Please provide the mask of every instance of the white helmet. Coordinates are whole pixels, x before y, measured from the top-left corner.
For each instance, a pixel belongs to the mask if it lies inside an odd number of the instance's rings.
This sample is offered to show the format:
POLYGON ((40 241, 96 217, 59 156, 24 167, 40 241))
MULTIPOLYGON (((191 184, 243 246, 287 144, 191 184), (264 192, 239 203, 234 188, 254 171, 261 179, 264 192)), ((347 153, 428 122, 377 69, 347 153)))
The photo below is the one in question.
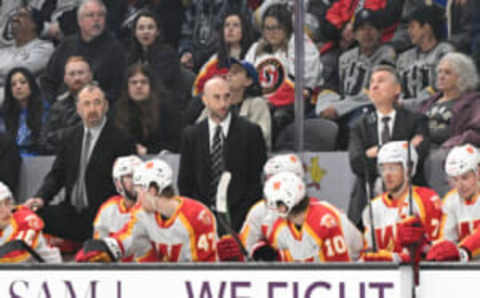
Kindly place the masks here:
POLYGON ((154 159, 145 162, 134 170, 134 175, 133 179, 135 185, 140 185, 146 188, 150 187, 151 183, 155 183, 157 185, 159 194, 167 187, 172 185, 173 179, 173 172, 171 168, 165 161, 158 159, 154 159))
POLYGON ((461 146, 457 146, 451 149, 447 157, 445 165, 445 171, 447 175, 453 177, 461 175, 470 171, 476 172, 478 168, 479 158, 479 153, 477 149, 470 144, 466 144, 461 146))
MULTIPOLYGON (((377 165, 379 166, 385 163, 402 163, 404 170, 405 174, 407 174, 408 150, 408 145, 407 141, 393 141, 389 142, 382 146, 378 154, 377 161, 377 165)), ((418 161, 418 156, 414 146, 410 144, 410 155, 412 163, 411 177, 415 175, 418 161)))
POLYGON ((112 175, 114 180, 120 179, 122 176, 129 175, 133 175, 133 174, 135 168, 143 163, 141 159, 138 156, 134 155, 128 155, 130 156, 126 156, 118 157, 115 161, 115 162, 113 166, 112 175))
POLYGON ((303 179, 305 174, 302 162, 300 158, 295 154, 289 153, 291 154, 285 154, 277 155, 269 159, 265 164, 263 170, 265 177, 270 177, 278 173, 286 171, 291 172, 303 179))
POLYGON ((287 206, 287 214, 279 214, 282 216, 286 216, 290 212, 292 208, 300 202, 306 195, 306 188, 305 184, 302 179, 293 173, 289 172, 283 172, 276 174, 267 180, 264 187, 264 194, 269 208, 275 210, 277 209, 277 204, 280 202, 287 206))
POLYGON ((6 185, 2 182, 0 182, 0 201, 2 201, 8 199, 13 199, 13 196, 8 186, 6 185))

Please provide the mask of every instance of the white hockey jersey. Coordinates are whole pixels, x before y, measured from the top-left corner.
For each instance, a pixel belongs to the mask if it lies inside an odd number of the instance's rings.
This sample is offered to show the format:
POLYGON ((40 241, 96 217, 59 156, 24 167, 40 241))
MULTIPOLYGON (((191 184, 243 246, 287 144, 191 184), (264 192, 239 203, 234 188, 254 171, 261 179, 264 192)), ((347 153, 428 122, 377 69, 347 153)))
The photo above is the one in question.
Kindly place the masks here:
POLYGON ((350 221, 345 214, 332 205, 324 201, 319 201, 315 199, 311 199, 305 215, 305 220, 300 230, 295 224, 284 218, 277 218, 268 237, 269 242, 273 247, 279 251, 281 261, 286 262, 300 261, 301 262, 330 262, 349 261, 356 260, 364 246, 362 234, 358 230, 350 221))
MULTIPOLYGON (((9 225, 3 229, 0 229, 0 246, 12 240, 22 240, 34 250, 48 263, 61 263, 62 261, 61 255, 59 249, 48 244, 41 231, 43 229, 44 225, 43 221, 33 212, 28 208, 20 205, 11 217, 9 225)), ((36 262, 27 251, 22 250, 20 251, 14 251, 4 256, 0 261, 4 263, 13 263, 36 262)))
MULTIPOLYGON (((140 206, 134 206, 128 210, 125 205, 123 196, 118 195, 112 197, 100 206, 93 224, 94 228, 94 232, 93 239, 99 239, 108 237, 121 230, 128 222, 131 218, 132 214, 131 211, 140 206)), ((122 259, 123 262, 130 262, 135 260, 139 261, 142 257, 150 254, 153 248, 150 242, 146 239, 140 239, 135 242, 134 254, 129 255, 122 259)))
POLYGON ((443 207, 444 217, 442 221, 441 229, 440 233, 442 238, 458 243, 471 234, 480 226, 480 205, 479 194, 477 194, 469 202, 461 198, 455 188, 448 193, 445 196, 443 200, 443 207))
POLYGON ((262 199, 255 204, 251 207, 243 224, 240 234, 240 238, 245 246, 245 247, 250 254, 255 244, 262 240, 267 240, 267 234, 271 229, 278 216, 268 208, 264 199, 262 199))
POLYGON ((162 218, 161 214, 156 212, 152 213, 148 213, 140 207, 132 211, 132 216, 129 222, 118 232, 110 237, 116 239, 124 257, 135 253, 135 244, 140 240, 147 240, 154 244, 154 249, 151 254, 139 259, 139 261, 150 261, 181 262, 191 261, 196 262, 211 262, 216 261, 216 245, 217 239, 215 218, 211 211, 198 201, 178 196, 172 200, 178 200, 179 204, 173 215, 167 219, 162 218))
MULTIPOLYGON (((373 211, 373 224, 375 231, 375 240, 377 244, 377 249, 382 249, 399 252, 404 248, 396 247, 397 225, 409 216, 409 209, 408 190, 402 197, 394 201, 390 199, 386 192, 372 200, 371 204, 373 211)), ((413 198, 413 213, 418 215, 425 228, 427 240, 435 240, 439 238, 440 234, 440 226, 442 218, 442 214, 441 202, 437 194, 429 188, 413 186, 412 190, 413 198)), ((365 228, 364 237, 367 243, 367 248, 372 248, 371 221, 369 215, 369 205, 364 210, 362 216, 365 228)))

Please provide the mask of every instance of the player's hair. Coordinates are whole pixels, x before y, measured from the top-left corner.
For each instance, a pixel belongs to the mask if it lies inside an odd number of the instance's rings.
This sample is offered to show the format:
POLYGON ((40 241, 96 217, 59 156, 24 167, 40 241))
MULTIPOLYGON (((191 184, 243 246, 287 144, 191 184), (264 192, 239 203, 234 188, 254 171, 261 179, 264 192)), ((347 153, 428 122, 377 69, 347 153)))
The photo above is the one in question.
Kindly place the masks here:
POLYGON ((292 208, 289 213, 291 215, 295 215, 300 213, 306 210, 309 204, 310 200, 308 196, 305 196, 301 201, 294 206, 292 208))
POLYGON ((460 92, 463 93, 468 91, 472 91, 476 89, 479 83, 479 76, 473 59, 466 55, 462 53, 456 52, 450 52, 445 55, 439 62, 439 64, 444 61, 448 62, 458 76, 457 82, 456 84, 460 92))
POLYGON ((160 194, 162 196, 168 198, 173 198, 176 194, 174 188, 171 186, 167 186, 165 189, 164 188, 160 194))

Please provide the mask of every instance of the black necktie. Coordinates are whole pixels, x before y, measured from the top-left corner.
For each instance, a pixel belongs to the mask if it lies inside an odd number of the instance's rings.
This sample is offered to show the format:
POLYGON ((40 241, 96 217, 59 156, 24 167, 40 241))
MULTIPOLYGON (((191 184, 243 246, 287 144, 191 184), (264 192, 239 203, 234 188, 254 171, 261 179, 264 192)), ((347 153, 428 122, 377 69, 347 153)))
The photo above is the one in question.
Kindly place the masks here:
POLYGON ((222 127, 219 125, 217 125, 213 139, 212 147, 210 155, 211 169, 210 167, 211 173, 211 177, 209 190, 209 196, 212 203, 215 201, 215 197, 219 180, 222 173, 224 169, 223 152, 223 136, 222 127))
POLYGON ((391 139, 389 124, 391 117, 387 116, 385 118, 384 116, 381 120, 383 123, 381 134, 382 145, 383 145, 390 141, 391 139))

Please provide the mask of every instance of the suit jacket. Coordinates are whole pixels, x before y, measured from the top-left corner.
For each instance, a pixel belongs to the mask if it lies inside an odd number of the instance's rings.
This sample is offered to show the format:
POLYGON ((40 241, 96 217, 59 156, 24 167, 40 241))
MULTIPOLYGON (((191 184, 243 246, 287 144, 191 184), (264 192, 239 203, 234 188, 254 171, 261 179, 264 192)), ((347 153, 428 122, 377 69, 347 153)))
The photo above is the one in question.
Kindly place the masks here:
MULTIPOLYGON (((371 186, 378 175, 377 170, 377 162, 376 158, 367 158, 365 153, 368 148, 379 144, 379 139, 377 126, 378 118, 375 110, 361 117, 351 130, 348 149, 349 153, 350 165, 357 178, 350 202, 348 213, 350 219, 356 223, 359 223, 363 209, 367 203, 365 191, 366 175, 365 166, 368 167, 369 182, 371 186)), ((430 144, 429 140, 428 119, 425 115, 409 111, 399 107, 395 107, 396 113, 392 134, 392 141, 403 140, 410 140, 416 135, 422 135, 424 139, 422 143, 416 148, 419 158, 415 180, 422 185, 422 169, 423 161, 428 152, 430 144)))
MULTIPOLYGON (((228 205, 232 226, 236 231, 240 230, 247 212, 256 201, 262 197, 261 175, 263 166, 266 160, 266 148, 260 127, 243 118, 232 115, 229 131, 224 143, 224 152, 225 170, 230 171, 232 176, 228 191, 228 205)), ((182 141, 178 186, 181 194, 198 200, 210 207, 215 203, 209 198, 210 170, 210 152, 209 141, 208 118, 195 125, 187 127, 184 131, 182 141)))
POLYGON ((22 161, 14 138, 9 135, 5 133, 0 133, 0 181, 6 184, 10 189, 14 193, 16 193, 19 180, 20 169, 22 161))
MULTIPOLYGON (((116 192, 112 178, 112 166, 117 157, 133 154, 135 153, 135 147, 133 142, 129 139, 114 126, 112 122, 107 120, 96 142, 89 159, 85 174, 85 184, 89 206, 83 213, 93 219, 100 205, 108 198, 116 192)), ((72 190, 77 180, 84 133, 84 128, 82 124, 69 129, 62 140, 55 160, 50 171, 44 179, 43 184, 35 196, 44 198, 45 203, 50 202, 62 187, 66 187, 66 193, 65 204, 71 204, 71 196, 72 190)))

